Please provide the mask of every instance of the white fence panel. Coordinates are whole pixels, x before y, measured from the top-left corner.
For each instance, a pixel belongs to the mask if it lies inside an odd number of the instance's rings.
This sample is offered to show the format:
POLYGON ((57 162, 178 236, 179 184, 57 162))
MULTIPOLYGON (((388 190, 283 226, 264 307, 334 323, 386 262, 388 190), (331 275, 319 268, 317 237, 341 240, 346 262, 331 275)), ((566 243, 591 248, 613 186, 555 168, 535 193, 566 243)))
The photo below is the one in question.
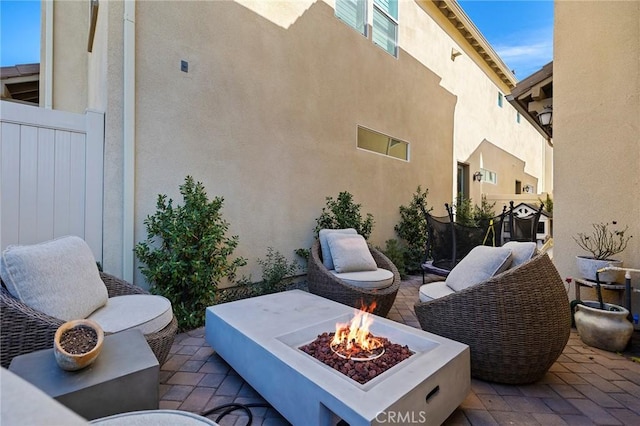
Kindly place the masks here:
POLYGON ((66 235, 76 235, 85 239, 98 261, 102 261, 103 217, 104 114, 91 111, 81 114, 51 110, 0 100, 0 250, 12 244, 33 244, 66 235))

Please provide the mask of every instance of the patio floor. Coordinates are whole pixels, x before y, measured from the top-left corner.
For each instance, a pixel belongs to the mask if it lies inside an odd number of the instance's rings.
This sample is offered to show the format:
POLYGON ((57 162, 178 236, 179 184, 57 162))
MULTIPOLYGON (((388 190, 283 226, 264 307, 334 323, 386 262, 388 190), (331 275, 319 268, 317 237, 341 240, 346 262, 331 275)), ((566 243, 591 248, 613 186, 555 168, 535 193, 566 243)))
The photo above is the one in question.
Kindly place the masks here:
MULTIPOLYGON (((640 364, 629 360, 631 353, 620 355, 584 346, 574 329, 563 353, 544 378, 537 383, 520 386, 500 385, 472 379, 472 389, 463 403, 454 411, 445 424, 454 425, 640 425, 640 364)), ((160 371, 160 408, 184 410, 199 413, 227 403, 266 403, 257 393, 207 345, 204 339, 204 328, 177 335, 169 357, 160 371)), ((419 328, 413 309, 422 277, 412 277, 403 282, 394 305, 388 318, 419 328)), ((272 408, 252 408, 253 420, 252 425, 288 425, 289 423, 272 408)), ((247 425, 248 416, 237 410, 218 421, 222 425, 247 425)), ((640 337, 637 332, 633 337, 634 349, 640 337)), ((214 421, 219 413, 208 416, 214 421)))

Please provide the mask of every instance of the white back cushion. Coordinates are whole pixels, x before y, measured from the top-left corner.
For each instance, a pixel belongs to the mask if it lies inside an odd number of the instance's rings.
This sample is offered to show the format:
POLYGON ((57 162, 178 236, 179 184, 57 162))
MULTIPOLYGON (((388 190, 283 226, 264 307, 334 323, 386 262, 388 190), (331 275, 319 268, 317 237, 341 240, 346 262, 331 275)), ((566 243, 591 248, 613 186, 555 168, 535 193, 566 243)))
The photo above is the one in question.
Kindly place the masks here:
POLYGON ((11 294, 32 308, 51 316, 65 321, 84 318, 106 303, 108 298, 107 290, 101 279, 91 250, 84 240, 75 236, 68 236, 39 244, 23 246, 9 246, 4 250, 0 264, 0 276, 11 294))
POLYGON ((537 244, 534 242, 523 242, 511 241, 504 244, 503 247, 511 250, 512 256, 512 260, 511 264, 509 268, 513 268, 529 260, 534 257, 537 252, 537 244))
POLYGON ((377 270, 377 265, 370 252, 365 239, 360 235, 349 235, 333 233, 327 236, 327 239, 334 265, 334 269, 340 273, 350 272, 373 271, 377 270))
POLYGON ((319 231, 319 238, 321 249, 323 264, 326 268, 330 270, 334 269, 334 266, 332 257, 327 240, 327 235, 334 233, 346 234, 357 235, 357 231, 353 228, 348 228, 344 229, 323 229, 319 231))
POLYGON ((447 277, 446 283, 453 291, 459 291, 482 282, 495 275, 507 269, 511 262, 511 250, 504 247, 499 247, 477 246, 470 251, 451 271, 447 277))

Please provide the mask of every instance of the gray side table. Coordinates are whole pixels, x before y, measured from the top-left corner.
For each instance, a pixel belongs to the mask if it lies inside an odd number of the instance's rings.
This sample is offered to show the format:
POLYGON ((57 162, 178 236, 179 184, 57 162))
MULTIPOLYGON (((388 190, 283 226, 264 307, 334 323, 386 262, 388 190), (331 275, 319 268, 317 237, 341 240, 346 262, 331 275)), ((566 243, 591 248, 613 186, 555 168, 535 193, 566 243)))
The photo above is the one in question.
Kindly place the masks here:
POLYGON ((85 418, 90 420, 114 414, 139 410, 158 409, 159 391, 159 364, 141 332, 135 329, 106 336, 101 353, 93 364, 86 368, 75 372, 61 370, 54 359, 53 349, 42 350, 15 357, 10 364, 9 370, 31 383, 61 403, 85 418))

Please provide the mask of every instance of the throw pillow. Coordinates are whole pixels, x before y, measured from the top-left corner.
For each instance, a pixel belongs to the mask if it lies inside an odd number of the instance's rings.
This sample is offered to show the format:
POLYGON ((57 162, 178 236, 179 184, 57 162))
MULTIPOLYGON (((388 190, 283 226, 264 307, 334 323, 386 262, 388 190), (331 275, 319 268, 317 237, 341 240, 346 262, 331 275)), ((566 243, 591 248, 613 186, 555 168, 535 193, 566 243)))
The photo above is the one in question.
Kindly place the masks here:
POLYGON ((85 318, 107 302, 108 296, 107 290, 100 277, 94 256, 85 241, 75 236, 68 236, 40 244, 20 246, 9 246, 4 250, 0 264, 0 275, 8 290, 12 295, 34 309, 56 318, 67 321, 69 320, 85 318))
POLYGON ((456 292, 480 283, 495 275, 504 271, 508 268, 511 262, 511 250, 504 247, 499 247, 477 246, 468 253, 451 271, 447 277, 446 284, 456 292))
POLYGON ((334 269, 334 266, 332 257, 327 240, 327 235, 334 233, 346 234, 357 235, 357 231, 353 228, 348 228, 344 229, 323 229, 319 231, 319 238, 321 249, 323 264, 326 268, 330 270, 334 269))
POLYGON ((512 260, 510 268, 513 268, 529 260, 534 257, 537 252, 537 244, 534 242, 521 242, 511 241, 504 244, 503 247, 511 250, 512 256, 512 260))
POLYGON ((327 236, 327 239, 334 265, 335 272, 343 273, 348 272, 371 271, 377 270, 377 265, 370 252, 365 239, 360 235, 349 235, 333 233, 327 236))

